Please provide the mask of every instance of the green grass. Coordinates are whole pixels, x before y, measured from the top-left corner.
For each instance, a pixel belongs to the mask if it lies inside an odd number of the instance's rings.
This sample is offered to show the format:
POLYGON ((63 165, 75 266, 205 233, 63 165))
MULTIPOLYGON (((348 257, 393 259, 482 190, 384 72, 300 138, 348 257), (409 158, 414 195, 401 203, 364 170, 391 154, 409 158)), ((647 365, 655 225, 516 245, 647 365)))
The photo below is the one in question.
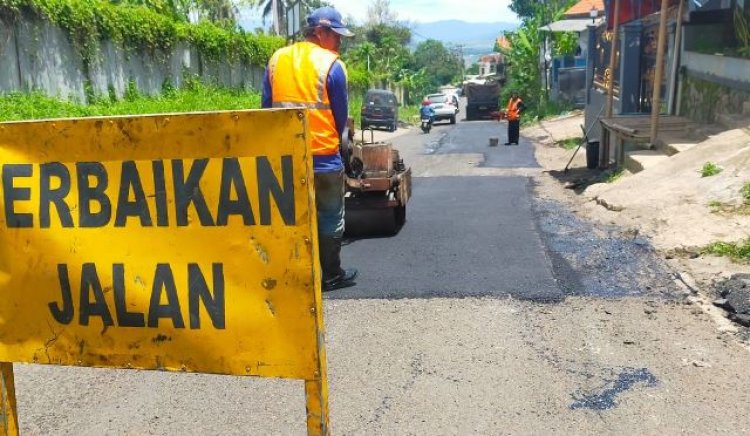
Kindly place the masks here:
POLYGON ((706 162, 700 171, 702 177, 708 177, 716 175, 722 172, 723 168, 712 162, 706 162))
POLYGON ((744 204, 749 205, 750 205, 750 182, 746 182, 742 187, 740 191, 740 193, 743 199, 744 204))
POLYGON ((260 96, 257 92, 222 88, 197 84, 186 89, 176 90, 160 96, 130 95, 128 99, 116 101, 102 100, 90 105, 62 101, 48 97, 40 93, 22 94, 16 93, 0 97, 0 121, 33 120, 59 118, 122 115, 136 115, 161 113, 227 110, 256 109, 260 107, 260 96))
POLYGON ((725 210, 725 204, 718 200, 713 200, 708 203, 708 207, 710 208, 712 213, 717 213, 725 210))
MULTIPOLYGON (((126 93, 126 97, 120 100, 112 100, 100 97, 94 104, 82 104, 49 97, 37 92, 26 94, 17 93, 0 96, 0 121, 11 121, 119 115, 135 115, 225 110, 260 109, 261 96, 258 92, 239 89, 230 89, 196 83, 191 83, 188 87, 177 90, 172 89, 159 96, 145 96, 132 91, 126 93)), ((362 96, 352 96, 349 101, 349 113, 355 120, 355 127, 359 128, 362 96)), ((419 110, 417 106, 405 106, 400 109, 399 116, 400 120, 408 123, 412 122, 419 110)))
POLYGON ((354 122, 355 130, 359 130, 361 123, 361 110, 363 103, 363 95, 354 95, 350 94, 348 104, 349 102, 349 116, 353 118, 354 122))
POLYGON ((571 150, 575 148, 580 145, 583 141, 583 137, 573 137, 575 138, 570 138, 558 141, 556 141, 556 145, 557 145, 567 150, 571 150))
POLYGON ((622 170, 618 170, 611 173, 606 177, 605 182, 608 183, 613 183, 617 181, 624 175, 624 171, 622 170))
POLYGON ((400 107, 399 114, 399 120, 405 123, 410 124, 418 124, 419 122, 420 106, 412 105, 408 106, 400 107))
MULTIPOLYGON (((541 121, 554 118, 567 113, 574 109, 569 103, 548 101, 544 107, 537 107, 530 104, 521 117, 521 125, 526 126, 541 121)), ((504 108, 507 103, 507 99, 501 100, 500 108, 504 108)), ((529 100, 525 102, 529 105, 529 100)))
POLYGON ((706 254, 710 254, 724 257, 728 257, 737 262, 747 262, 750 258, 750 241, 747 241, 735 243, 716 242, 704 248, 702 252, 706 254))

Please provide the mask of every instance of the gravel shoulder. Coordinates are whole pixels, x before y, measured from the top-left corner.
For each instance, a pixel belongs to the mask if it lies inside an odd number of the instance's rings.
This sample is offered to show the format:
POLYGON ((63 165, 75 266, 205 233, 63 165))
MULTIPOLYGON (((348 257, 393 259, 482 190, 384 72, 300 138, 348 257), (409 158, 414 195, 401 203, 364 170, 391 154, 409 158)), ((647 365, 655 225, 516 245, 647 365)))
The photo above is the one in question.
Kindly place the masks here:
POLYGON ((557 146, 556 141, 581 136, 580 125, 583 121, 583 114, 576 114, 535 124, 523 129, 522 134, 536 143, 535 155, 543 170, 535 179, 537 196, 566 203, 576 215, 599 224, 619 227, 623 235, 632 235, 647 239, 667 263, 684 278, 688 285, 701 291, 694 298, 696 303, 701 303, 706 311, 717 312, 710 304, 716 294, 713 289, 717 283, 739 273, 750 273, 750 265, 736 263, 724 258, 699 253, 701 247, 715 241, 739 241, 750 235, 750 217, 739 214, 711 213, 707 202, 716 198, 726 202, 739 202, 739 187, 750 178, 743 158, 750 136, 739 130, 725 132, 711 140, 717 143, 707 143, 705 150, 691 150, 683 156, 677 155, 662 165, 634 175, 625 172, 622 177, 611 183, 593 183, 601 180, 600 172, 586 169, 585 148, 581 148, 571 163, 569 171, 563 171, 574 152, 557 146), (696 170, 704 161, 711 160, 723 162, 726 170, 716 177, 702 179, 696 170), (730 164, 733 159, 737 160, 738 153, 743 160, 730 164), (603 198, 617 205, 609 204, 603 198))

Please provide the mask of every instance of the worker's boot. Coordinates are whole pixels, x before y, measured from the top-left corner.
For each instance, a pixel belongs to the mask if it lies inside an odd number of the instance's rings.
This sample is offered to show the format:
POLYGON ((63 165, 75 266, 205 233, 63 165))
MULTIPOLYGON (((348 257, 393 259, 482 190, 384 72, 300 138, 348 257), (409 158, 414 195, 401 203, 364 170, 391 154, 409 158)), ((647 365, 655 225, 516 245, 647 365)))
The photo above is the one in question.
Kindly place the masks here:
POLYGON ((340 265, 340 252, 342 239, 339 237, 320 236, 319 240, 320 256, 320 260, 322 272, 322 285, 323 291, 328 291, 353 286, 358 273, 357 269, 342 269, 340 265))

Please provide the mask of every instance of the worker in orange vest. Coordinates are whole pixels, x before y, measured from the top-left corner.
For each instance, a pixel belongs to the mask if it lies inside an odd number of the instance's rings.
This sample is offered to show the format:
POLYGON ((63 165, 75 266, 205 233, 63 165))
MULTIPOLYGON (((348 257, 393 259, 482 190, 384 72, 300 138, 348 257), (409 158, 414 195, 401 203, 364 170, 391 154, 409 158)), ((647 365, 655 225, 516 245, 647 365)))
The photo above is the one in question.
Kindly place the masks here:
POLYGON ((311 137, 319 244, 320 261, 322 272, 322 286, 324 291, 352 286, 357 275, 357 269, 341 269, 340 253, 344 227, 344 167, 340 150, 340 144, 348 119, 347 75, 345 65, 338 57, 342 37, 350 37, 354 34, 347 29, 339 12, 330 7, 323 7, 313 11, 307 18, 303 33, 305 40, 277 50, 271 57, 264 78, 262 108, 308 108, 308 120, 311 137))
POLYGON ((508 121, 508 141, 504 145, 512 145, 510 144, 518 145, 519 141, 520 121, 520 116, 525 108, 523 101, 517 92, 513 91, 507 105, 505 116, 508 121))

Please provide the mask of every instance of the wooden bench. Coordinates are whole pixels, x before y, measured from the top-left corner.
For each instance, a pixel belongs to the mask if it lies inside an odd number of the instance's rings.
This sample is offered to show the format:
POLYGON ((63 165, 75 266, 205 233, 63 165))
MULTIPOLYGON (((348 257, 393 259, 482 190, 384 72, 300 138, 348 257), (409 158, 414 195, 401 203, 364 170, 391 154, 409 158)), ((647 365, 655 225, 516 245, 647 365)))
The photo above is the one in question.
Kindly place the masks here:
MULTIPOLYGON (((600 144, 600 168, 605 168, 609 166, 610 157, 609 148, 609 139, 613 139, 616 168, 621 167, 624 161, 625 143, 633 143, 637 145, 645 145, 645 149, 653 149, 650 136, 651 128, 651 119, 649 114, 638 114, 636 115, 619 115, 611 117, 603 117, 599 119, 603 132, 603 139, 600 144)), ((683 132, 691 122, 688 118, 668 115, 660 115, 659 120, 659 132, 676 131, 683 132)))

